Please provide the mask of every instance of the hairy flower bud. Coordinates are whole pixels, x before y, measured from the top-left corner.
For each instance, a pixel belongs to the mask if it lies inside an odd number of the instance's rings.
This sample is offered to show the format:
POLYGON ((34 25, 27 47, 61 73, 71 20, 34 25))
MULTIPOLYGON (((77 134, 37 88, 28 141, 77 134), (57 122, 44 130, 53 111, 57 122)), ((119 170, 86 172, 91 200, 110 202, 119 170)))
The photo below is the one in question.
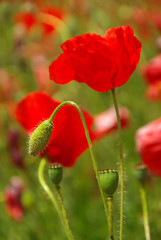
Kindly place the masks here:
POLYGON ((52 132, 53 128, 53 124, 47 120, 45 120, 35 129, 30 138, 29 143, 29 154, 33 156, 37 156, 40 152, 44 150, 44 149, 48 143, 50 139, 52 132))
POLYGON ((50 164, 48 167, 48 173, 50 178, 54 184, 59 185, 60 181, 61 182, 63 175, 63 168, 61 164, 50 164))
POLYGON ((114 169, 107 169, 99 171, 99 173, 100 183, 103 190, 107 196, 107 197, 111 197, 115 192, 117 188, 118 184, 118 171, 114 169))

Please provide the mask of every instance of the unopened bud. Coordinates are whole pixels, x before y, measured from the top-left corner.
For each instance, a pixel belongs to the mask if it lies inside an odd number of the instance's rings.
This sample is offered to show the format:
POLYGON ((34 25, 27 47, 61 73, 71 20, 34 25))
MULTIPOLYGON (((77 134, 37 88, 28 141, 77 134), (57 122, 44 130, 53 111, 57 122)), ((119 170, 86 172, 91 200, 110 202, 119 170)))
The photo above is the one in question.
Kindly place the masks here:
POLYGON ((138 163, 135 167, 135 175, 138 181, 142 184, 144 184, 147 178, 147 168, 145 164, 141 163, 139 165, 138 163))
POLYGON ((103 190, 107 196, 107 197, 111 197, 115 192, 117 188, 118 184, 118 171, 114 169, 107 169, 99 171, 99 173, 100 183, 103 190))
POLYGON ((55 185, 59 185, 59 184, 61 181, 63 177, 63 168, 61 164, 57 164, 57 163, 55 164, 50 164, 48 167, 48 173, 50 178, 55 185))
POLYGON ((37 156, 40 152, 44 150, 44 149, 48 143, 50 139, 52 132, 53 128, 53 124, 47 120, 45 120, 35 129, 30 138, 29 143, 29 154, 33 156, 37 156))

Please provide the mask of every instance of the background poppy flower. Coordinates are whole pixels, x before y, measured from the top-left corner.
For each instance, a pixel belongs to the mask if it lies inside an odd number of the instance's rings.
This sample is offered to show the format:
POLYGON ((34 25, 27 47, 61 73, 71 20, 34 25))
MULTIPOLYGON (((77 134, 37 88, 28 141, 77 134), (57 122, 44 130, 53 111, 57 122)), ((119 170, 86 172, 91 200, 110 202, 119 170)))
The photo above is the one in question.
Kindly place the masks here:
POLYGON ((22 193, 24 189, 24 184, 22 180, 18 177, 12 177, 10 183, 7 187, 4 192, 4 199, 6 207, 6 210, 9 216, 13 218, 14 220, 19 221, 22 219, 24 210, 21 200, 22 193))
POLYGON ((20 143, 20 134, 18 130, 19 129, 13 128, 11 128, 8 130, 7 139, 8 150, 11 162, 16 166, 22 169, 24 168, 24 161, 20 146, 19 141, 20 143))
MULTIPOLYGON (((59 110, 55 117, 53 121, 54 128, 50 139, 48 145, 45 149, 40 155, 46 154, 47 158, 50 162, 54 162, 61 163, 63 166, 68 167, 73 166, 80 155, 82 153, 88 148, 88 146, 84 130, 79 114, 75 108, 70 105, 66 105, 59 110)), ((48 119, 54 110, 61 102, 56 101, 44 93, 39 92, 35 92, 27 95, 17 106, 15 116, 16 118, 24 128, 30 136, 33 131, 43 120, 48 119)), ((82 109, 86 122, 89 132, 92 141, 93 141, 110 132, 115 129, 116 123, 116 116, 114 122, 105 126, 99 130, 98 117, 96 117, 96 122, 94 119, 88 112, 82 109), (95 123, 95 130, 91 129, 95 123)), ((101 120, 105 120, 104 116, 101 120)), ((109 118, 111 117, 109 113, 109 118)))
POLYGON ((153 101, 157 100, 160 101, 161 101, 161 82, 156 82, 158 83, 150 84, 149 83, 147 90, 146 89, 146 94, 147 98, 153 101))
POLYGON ((143 68, 143 76, 145 79, 147 83, 152 84, 157 83, 155 82, 160 82, 161 80, 161 54, 158 55, 150 60, 143 68))
MULTIPOLYGON (((95 114, 94 121, 94 131, 96 139, 98 139, 118 129, 118 127, 116 115, 114 107, 112 107, 107 110, 96 115, 95 114)), ((127 108, 119 106, 119 114, 122 128, 125 128, 129 126, 129 118, 130 114, 127 108)))
POLYGON ((90 33, 75 37, 67 41, 61 45, 63 52, 57 59, 58 60, 53 61, 49 68, 50 75, 50 79, 60 84, 65 84, 73 80, 75 80, 81 83, 84 82, 93 89, 100 92, 105 92, 114 88, 122 85, 127 82, 129 78, 135 69, 140 59, 141 45, 140 41, 138 41, 136 37, 134 37, 132 28, 123 26, 124 27, 112 28, 108 30, 103 38, 99 35, 90 33))
POLYGON ((43 35, 48 35, 54 32, 57 27, 59 21, 60 20, 63 21, 64 16, 64 12, 60 9, 59 9, 54 6, 47 6, 39 7, 37 6, 38 11, 36 12, 30 12, 24 11, 16 13, 14 18, 16 23, 17 24, 21 24, 26 28, 27 32, 28 32, 34 28, 40 28, 42 31, 43 35), (54 22, 50 20, 50 18, 52 16, 59 20, 54 22), (43 13, 44 15, 45 13, 45 21, 44 18, 43 13), (50 21, 47 21, 48 20, 50 21))
POLYGON ((144 126, 137 130, 136 135, 136 144, 137 150, 141 157, 143 161, 147 166, 150 171, 155 174, 161 177, 161 118, 158 119, 144 126))
POLYGON ((27 29, 25 30, 29 31, 35 26, 36 22, 36 18, 34 14, 30 12, 18 12, 17 14, 16 12, 15 18, 15 22, 18 24, 23 24, 23 26, 27 29))

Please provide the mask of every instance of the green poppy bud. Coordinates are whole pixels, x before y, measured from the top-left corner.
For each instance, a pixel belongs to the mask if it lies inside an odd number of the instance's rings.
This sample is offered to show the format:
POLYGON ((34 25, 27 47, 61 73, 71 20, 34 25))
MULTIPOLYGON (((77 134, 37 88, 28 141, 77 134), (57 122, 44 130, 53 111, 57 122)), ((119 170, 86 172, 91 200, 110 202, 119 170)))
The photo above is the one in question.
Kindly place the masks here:
POLYGON ((45 120, 35 129, 30 138, 29 143, 29 154, 33 156, 37 156, 40 152, 44 150, 44 149, 48 143, 50 139, 52 132, 53 128, 53 124, 47 120, 45 120))
POLYGON ((115 192, 117 188, 118 184, 118 171, 114 169, 107 169, 99 171, 99 173, 100 183, 103 190, 107 196, 107 197, 111 197, 115 192))
POLYGON ((61 164, 54 163, 56 164, 50 164, 48 167, 48 173, 50 178, 55 185, 59 185, 59 184, 61 181, 63 177, 63 168, 61 164))
POLYGON ((147 169, 146 165, 145 165, 142 163, 138 164, 135 166, 135 175, 138 181, 142 184, 144 184, 147 178, 147 169))

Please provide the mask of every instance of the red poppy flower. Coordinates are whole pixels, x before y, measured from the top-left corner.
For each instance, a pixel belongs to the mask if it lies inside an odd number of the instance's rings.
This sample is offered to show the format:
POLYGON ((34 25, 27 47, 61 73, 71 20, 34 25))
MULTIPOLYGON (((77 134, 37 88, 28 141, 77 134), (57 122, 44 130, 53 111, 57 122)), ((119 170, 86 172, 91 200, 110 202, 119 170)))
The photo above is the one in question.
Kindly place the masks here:
POLYGON ((150 27, 151 20, 149 11, 146 11, 148 10, 142 7, 135 6, 133 9, 133 16, 132 21, 134 20, 137 25, 137 28, 139 32, 139 36, 145 40, 145 39, 150 37, 152 36, 151 25, 150 27))
POLYGON ((75 37, 72 39, 68 40, 63 44, 61 46, 63 53, 59 56, 57 60, 53 61, 49 68, 50 75, 50 79, 60 84, 64 84, 68 83, 73 80, 75 80, 81 83, 84 82, 93 89, 100 92, 105 92, 116 87, 118 87, 126 83, 138 64, 140 57, 141 48, 141 44, 133 34, 132 28, 123 26, 124 27, 112 28, 107 30, 104 37, 94 34, 90 33, 75 37))
POLYGON ((18 129, 12 128, 11 127, 8 131, 7 140, 8 146, 8 150, 11 162, 16 166, 22 169, 24 168, 24 163, 22 153, 20 147, 19 141, 20 139, 20 135, 18 129))
MULTIPOLYGON (((69 105, 66 105, 60 109, 56 115, 53 121, 54 128, 48 145, 45 149, 40 155, 46 154, 47 159, 51 162, 55 162, 60 163, 64 166, 67 167, 73 166, 80 155, 82 153, 88 148, 87 140, 86 139, 84 130, 79 114, 73 106, 69 105)), ((30 135, 33 131, 40 123, 46 119, 48 119, 54 110, 60 103, 60 102, 54 100, 45 93, 37 92, 29 94, 18 104, 15 115, 17 119, 27 132, 30 135)), ((96 122, 96 134, 92 127, 94 124, 94 118, 86 111, 82 110, 84 115, 89 132, 92 141, 96 140, 99 136, 104 136, 105 132, 110 132, 114 127, 112 124, 107 126, 98 131, 98 125, 96 122)), ((114 123, 115 126, 116 119, 114 123)))
POLYGON ((41 29, 44 35, 47 35, 53 32, 55 32, 54 31, 59 23, 59 20, 63 21, 64 13, 61 9, 55 8, 54 6, 50 6, 46 7, 46 6, 44 7, 38 7, 38 11, 33 13, 31 12, 20 12, 16 13, 15 17, 15 21, 16 23, 20 23, 25 26, 26 30, 29 31, 34 28, 36 28, 36 27, 41 29), (55 18, 53 18, 51 20, 51 16, 55 18), (44 14, 46 15, 43 15, 44 14))
POLYGON ((5 190, 4 193, 4 197, 6 208, 6 210, 9 216, 13 218, 14 220, 19 221, 22 219, 24 210, 21 200, 21 196, 24 188, 24 184, 20 178, 18 177, 12 177, 11 181, 9 185, 5 190))
POLYGON ((161 13, 159 12, 155 12, 154 11, 153 16, 152 18, 155 25, 158 30, 161 31, 161 13))
POLYGON ((161 82, 156 82, 158 83, 150 84, 149 84, 147 88, 146 93, 147 98, 153 101, 154 101, 156 100, 161 101, 161 82))
MULTIPOLYGON (((111 108, 105 111, 98 114, 94 117, 94 131, 96 139, 98 139, 118 129, 117 119, 116 117, 116 113, 114 107, 111 107, 111 108)), ((122 128, 125 128, 129 126, 129 116, 130 114, 127 108, 123 107, 119 107, 119 114, 122 128)))
POLYGON ((158 119, 140 128, 136 133, 136 146, 139 153, 143 161, 147 166, 150 171, 155 174, 161 177, 161 118, 158 119))
POLYGON ((146 64, 143 69, 143 75, 145 79, 148 83, 153 84, 157 82, 160 82, 161 80, 161 54, 158 55, 149 61, 150 62, 146 64))
MULTIPOLYGON (((79 114, 75 108, 71 105, 67 105, 60 109, 60 110, 55 117, 53 121, 54 129, 48 145, 45 151, 47 155, 48 160, 52 162, 56 162, 60 163, 65 166, 71 166, 75 163, 76 159, 84 150, 88 148, 88 146, 83 127, 79 114)), ((21 124, 28 133, 30 135, 36 126, 37 126, 44 120, 49 118, 54 110, 61 102, 56 101, 51 98, 45 93, 36 92, 27 95, 18 105, 16 111, 16 118, 21 124)), ((93 123, 93 119, 90 114, 83 110, 83 112, 90 134, 92 141, 94 138, 93 134, 90 130, 93 123)))
POLYGON ((15 17, 15 21, 16 23, 20 23, 24 25, 27 31, 29 31, 35 26, 36 22, 36 18, 34 14, 29 12, 20 12, 16 13, 15 17))

